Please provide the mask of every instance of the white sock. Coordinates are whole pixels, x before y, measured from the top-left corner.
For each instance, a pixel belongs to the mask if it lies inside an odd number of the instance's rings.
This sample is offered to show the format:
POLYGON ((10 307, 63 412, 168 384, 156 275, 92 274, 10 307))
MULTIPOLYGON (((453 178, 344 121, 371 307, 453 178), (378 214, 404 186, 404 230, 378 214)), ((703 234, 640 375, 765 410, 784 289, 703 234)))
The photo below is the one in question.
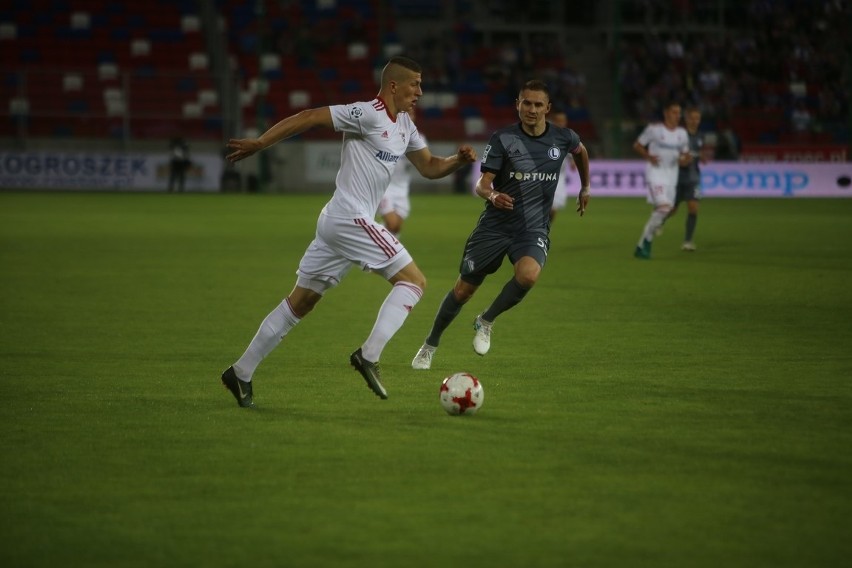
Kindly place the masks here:
POLYGON ((651 215, 643 230, 638 246, 642 246, 643 242, 646 241, 650 242, 653 241, 654 235, 656 230, 663 225, 669 212, 668 210, 655 209, 651 214, 651 215))
POLYGON ((374 326, 368 338, 362 346, 362 356, 368 361, 377 363, 384 348, 391 338, 402 326, 410 311, 422 296, 423 291, 416 285, 406 282, 397 282, 381 306, 374 326))
POLYGON ((235 372, 238 378, 245 381, 251 381, 253 374, 260 363, 283 339, 291 329, 299 323, 300 319, 295 315, 286 298, 265 318, 245 352, 233 366, 235 372))

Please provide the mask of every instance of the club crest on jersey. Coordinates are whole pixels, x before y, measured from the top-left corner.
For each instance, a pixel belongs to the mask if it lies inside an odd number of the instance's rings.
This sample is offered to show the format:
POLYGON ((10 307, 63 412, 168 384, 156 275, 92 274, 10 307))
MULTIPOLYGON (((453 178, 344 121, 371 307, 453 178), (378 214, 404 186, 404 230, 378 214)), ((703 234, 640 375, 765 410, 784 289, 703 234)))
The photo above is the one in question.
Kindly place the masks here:
POLYGON ((349 112, 351 117, 357 119, 359 119, 363 114, 363 112, 361 108, 357 106, 353 106, 355 107, 351 107, 349 112))
POLYGON ((557 160, 561 157, 561 152, 559 148, 558 148, 554 146, 548 150, 548 156, 553 160, 557 160))

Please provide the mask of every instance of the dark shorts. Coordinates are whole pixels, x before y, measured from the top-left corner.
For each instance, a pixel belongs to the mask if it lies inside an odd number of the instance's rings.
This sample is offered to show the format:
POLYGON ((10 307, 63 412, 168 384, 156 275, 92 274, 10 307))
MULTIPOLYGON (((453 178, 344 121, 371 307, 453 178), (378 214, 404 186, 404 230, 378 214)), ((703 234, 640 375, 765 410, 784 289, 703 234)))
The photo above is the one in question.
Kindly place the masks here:
POLYGON ((550 245, 550 241, 547 235, 540 232, 517 235, 507 235, 493 231, 475 230, 467 240, 459 270, 461 279, 470 284, 477 286, 483 282, 486 276, 495 273, 502 264, 503 260, 507 255, 513 266, 521 257, 528 256, 534 258, 542 268, 545 264, 550 245))
POLYGON ((687 201, 700 200, 701 188, 700 183, 682 183, 677 184, 676 193, 675 206, 679 205, 682 202, 687 201))

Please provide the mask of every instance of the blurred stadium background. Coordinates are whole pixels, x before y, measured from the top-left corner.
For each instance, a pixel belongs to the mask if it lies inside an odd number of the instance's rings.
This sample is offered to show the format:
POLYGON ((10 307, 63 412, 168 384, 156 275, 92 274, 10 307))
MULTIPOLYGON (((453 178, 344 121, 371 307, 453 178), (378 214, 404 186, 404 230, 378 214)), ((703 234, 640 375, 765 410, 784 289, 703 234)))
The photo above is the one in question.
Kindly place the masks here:
MULTIPOLYGON (((662 101, 672 98, 701 107, 713 157, 718 160, 756 160, 847 161, 850 124, 850 3, 842 0, 582 0, 563 2, 532 0, 524 2, 453 0, 134 0, 106 3, 95 0, 8 0, 0 10, 0 151, 115 151, 165 154, 171 138, 185 137, 193 154, 222 155, 227 138, 257 134, 278 120, 303 108, 370 99, 377 91, 376 75, 389 56, 405 53, 424 65, 424 91, 418 119, 421 129, 434 144, 485 141, 492 130, 515 117, 512 105, 519 83, 530 77, 544 78, 554 89, 554 105, 563 108, 595 158, 632 158, 629 147, 641 126, 657 117, 662 101)), ((301 141, 337 140, 334 132, 313 131, 284 150, 269 152, 235 172, 222 167, 223 189, 293 191, 310 188, 315 181, 301 171, 306 158, 301 141)))

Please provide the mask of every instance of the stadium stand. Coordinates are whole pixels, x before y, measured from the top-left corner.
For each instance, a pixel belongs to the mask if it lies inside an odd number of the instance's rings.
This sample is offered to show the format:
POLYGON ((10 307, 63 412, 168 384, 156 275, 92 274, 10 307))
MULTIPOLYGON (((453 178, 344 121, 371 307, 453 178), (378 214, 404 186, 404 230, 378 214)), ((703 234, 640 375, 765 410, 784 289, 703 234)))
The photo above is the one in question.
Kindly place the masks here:
POLYGON ((0 50, 4 51, 0 102, 6 107, 9 132, 23 132, 30 136, 61 137, 121 137, 208 136, 217 132, 221 114, 218 92, 208 64, 208 56, 194 0, 167 1, 156 0, 104 3, 97 0, 16 0, 4 6, 0 15, 0 50))
POLYGON ((664 100, 673 99, 702 108, 705 129, 734 133, 743 144, 826 143, 848 143, 849 88, 848 61, 848 24, 852 10, 849 3, 831 0, 775 2, 753 1, 731 4, 726 20, 729 24, 724 31, 685 27, 675 32, 661 34, 649 29, 627 33, 614 62, 627 114, 641 125, 656 118, 664 100))
MULTIPOLYGON (((481 44, 469 23, 445 22, 445 11, 440 3, 411 0, 397 0, 385 3, 374 0, 342 0, 299 3, 263 2, 263 20, 256 18, 257 4, 249 0, 220 3, 228 27, 229 51, 239 75, 243 124, 259 127, 304 108, 374 97, 378 87, 377 72, 389 56, 400 53, 411 56, 424 66, 425 95, 420 102, 420 123, 431 139, 484 139, 497 127, 516 118, 512 107, 520 77, 543 76, 558 88, 556 93, 584 138, 596 138, 596 131, 584 102, 584 79, 566 65, 563 58, 546 43, 551 38, 535 38, 528 49, 511 40, 495 53, 495 48, 481 44), (429 34, 401 34, 399 28, 403 27, 433 30, 449 29, 449 33, 429 34), (535 56, 535 66, 525 64, 535 56)), ((306 137, 332 137, 334 133, 310 132, 306 137)))
MULTIPOLYGON (((612 105, 601 104, 602 95, 620 92, 623 119, 639 126, 655 118, 664 99, 674 98, 703 108, 705 130, 723 132, 747 144, 847 143, 849 106, 848 45, 844 24, 850 16, 850 3, 833 0, 657 2, 621 1, 622 30, 614 37, 602 13, 616 4, 579 1, 569 12, 563 3, 531 2, 524 11, 507 10, 505 3, 431 2, 420 0, 133 0, 108 4, 95 0, 9 0, 0 6, 0 124, 5 135, 46 137, 165 138, 176 136, 217 140, 263 128, 298 109, 373 97, 377 89, 377 72, 389 56, 402 52, 423 63, 425 95, 420 102, 422 128, 433 139, 485 139, 493 129, 514 119, 513 102, 518 85, 532 76, 546 80, 553 90, 554 104, 567 112, 571 126, 592 144, 609 134, 612 105), (721 5, 726 11, 715 27, 699 25, 721 5), (589 59, 599 51, 611 69, 590 69, 589 59), (589 20, 575 21, 585 13, 598 27, 580 37, 581 27, 595 28, 589 20)), ((334 137, 333 132, 308 135, 334 137)))

